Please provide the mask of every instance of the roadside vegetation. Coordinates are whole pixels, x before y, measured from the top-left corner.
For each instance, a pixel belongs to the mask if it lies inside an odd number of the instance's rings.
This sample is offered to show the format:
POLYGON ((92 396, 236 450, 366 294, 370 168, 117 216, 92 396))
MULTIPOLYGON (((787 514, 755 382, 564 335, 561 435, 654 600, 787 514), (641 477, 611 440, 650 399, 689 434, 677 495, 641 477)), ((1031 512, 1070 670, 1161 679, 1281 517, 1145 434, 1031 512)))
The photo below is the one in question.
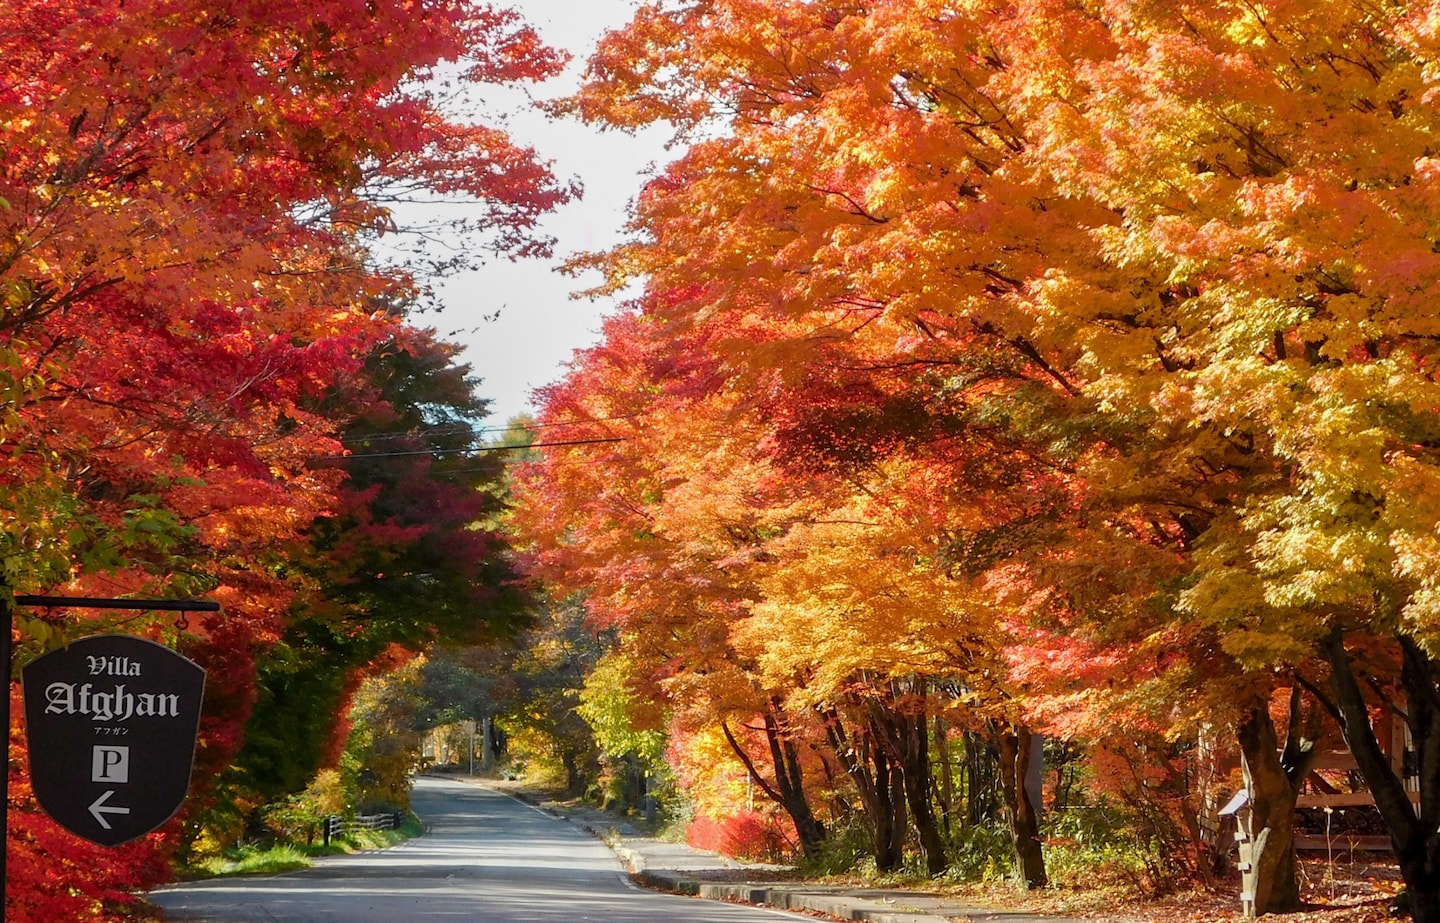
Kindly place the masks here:
POLYGON ((413 815, 408 815, 401 827, 382 830, 359 830, 333 837, 328 846, 312 842, 303 843, 283 842, 237 844, 214 856, 208 856, 181 870, 182 878, 202 878, 252 874, 270 874, 310 867, 314 858, 390 847, 420 835, 424 832, 423 823, 413 815))

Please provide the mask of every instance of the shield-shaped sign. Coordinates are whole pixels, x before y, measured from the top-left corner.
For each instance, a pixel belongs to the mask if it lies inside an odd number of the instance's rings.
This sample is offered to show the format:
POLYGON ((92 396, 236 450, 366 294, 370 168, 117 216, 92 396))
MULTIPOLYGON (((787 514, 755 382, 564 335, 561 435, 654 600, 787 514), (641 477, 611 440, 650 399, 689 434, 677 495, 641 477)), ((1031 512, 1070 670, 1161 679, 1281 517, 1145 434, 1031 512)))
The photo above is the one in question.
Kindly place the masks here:
POLYGON ((77 835, 108 847, 127 842, 155 830, 176 813, 189 787, 206 672, 194 662, 161 645, 132 635, 112 634, 86 637, 36 659, 21 670, 32 785, 38 803, 53 819, 77 835))

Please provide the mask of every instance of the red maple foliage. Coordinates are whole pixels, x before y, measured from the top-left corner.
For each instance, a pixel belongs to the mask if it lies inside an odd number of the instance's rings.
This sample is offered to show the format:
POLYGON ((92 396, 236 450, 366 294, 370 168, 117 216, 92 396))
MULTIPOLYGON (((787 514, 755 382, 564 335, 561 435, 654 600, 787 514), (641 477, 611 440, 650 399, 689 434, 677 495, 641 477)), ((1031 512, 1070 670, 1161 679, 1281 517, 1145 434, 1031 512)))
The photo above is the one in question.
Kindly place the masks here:
MULTIPOLYGON (((0 351, 0 553, 4 594, 208 596, 224 604, 224 614, 180 626, 146 615, 124 622, 126 629, 172 641, 211 671, 196 770, 197 807, 207 799, 205 781, 236 754, 253 697, 255 653, 277 639, 303 586, 288 561, 307 525, 336 506, 343 473, 325 460, 346 452, 337 435, 347 422, 324 398, 364 368, 365 357, 404 323, 396 305, 422 285, 402 267, 380 268, 367 249, 379 234, 395 231, 391 205, 434 193, 471 201, 485 231, 476 245, 515 256, 544 252, 549 242, 534 229, 538 216, 575 193, 500 129, 451 117, 429 78, 444 66, 478 82, 508 82, 552 75, 563 60, 512 12, 452 0, 325 0, 301 6, 246 0, 219 8, 180 0, 21 1, 7 5, 0 39, 0 351)), ((30 803, 22 750, 12 750, 8 908, 12 919, 106 919, 128 891, 157 881, 181 822, 120 850, 96 852, 51 825, 30 803)), ((18 611, 15 636, 22 658, 71 636, 115 626, 113 618, 18 611)))

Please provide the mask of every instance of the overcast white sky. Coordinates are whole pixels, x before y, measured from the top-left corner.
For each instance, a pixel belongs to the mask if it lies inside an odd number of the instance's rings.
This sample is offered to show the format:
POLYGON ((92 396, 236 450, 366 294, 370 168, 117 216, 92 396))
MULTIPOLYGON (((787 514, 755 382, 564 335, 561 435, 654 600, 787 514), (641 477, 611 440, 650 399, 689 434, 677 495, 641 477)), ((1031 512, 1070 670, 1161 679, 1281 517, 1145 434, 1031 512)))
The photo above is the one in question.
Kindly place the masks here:
MULTIPOLYGON (((570 298, 571 293, 593 285, 597 279, 571 279, 553 270, 568 254, 607 247, 618 240, 628 204, 637 194, 649 168, 670 159, 663 146, 668 134, 659 130, 637 137, 612 131, 601 133, 574 121, 551 122, 538 114, 525 112, 519 94, 508 99, 491 94, 491 106, 517 109, 507 124, 514 137, 535 147, 561 177, 578 177, 585 187, 583 199, 558 211, 545 222, 545 231, 558 239, 555 260, 495 261, 485 268, 447 280, 437 290, 443 311, 420 322, 437 328, 445 338, 467 346, 463 357, 482 381, 480 394, 492 400, 489 424, 499 425, 528 408, 531 390, 560 378, 574 350, 596 343, 601 319, 614 305, 570 298)), ((510 0, 552 45, 567 50, 575 57, 566 75, 530 91, 541 99, 562 96, 573 83, 600 34, 628 22, 636 5, 635 0, 510 0)))

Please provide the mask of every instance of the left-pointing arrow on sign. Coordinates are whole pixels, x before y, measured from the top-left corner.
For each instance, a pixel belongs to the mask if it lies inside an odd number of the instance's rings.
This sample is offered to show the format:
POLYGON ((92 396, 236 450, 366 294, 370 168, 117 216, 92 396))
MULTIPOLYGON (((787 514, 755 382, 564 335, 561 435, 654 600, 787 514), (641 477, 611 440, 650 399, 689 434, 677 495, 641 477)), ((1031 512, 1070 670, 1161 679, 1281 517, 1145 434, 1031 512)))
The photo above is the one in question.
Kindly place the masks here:
POLYGON ((113 814, 128 815, 131 811, 130 807, 110 806, 105 803, 115 792, 111 790, 107 790, 90 805, 88 809, 98 823, 106 830, 111 829, 111 825, 103 814, 113 814))

